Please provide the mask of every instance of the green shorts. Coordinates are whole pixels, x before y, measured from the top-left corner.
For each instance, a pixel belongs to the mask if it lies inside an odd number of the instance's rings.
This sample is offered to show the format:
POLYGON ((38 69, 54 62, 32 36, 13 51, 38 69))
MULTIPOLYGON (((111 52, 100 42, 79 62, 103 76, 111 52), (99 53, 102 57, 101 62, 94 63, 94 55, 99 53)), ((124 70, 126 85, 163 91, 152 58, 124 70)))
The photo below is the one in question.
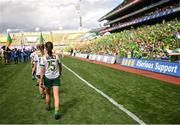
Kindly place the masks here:
POLYGON ((44 76, 43 78, 45 87, 49 87, 48 88, 55 86, 60 86, 60 78, 59 77, 54 79, 48 79, 48 78, 44 76))

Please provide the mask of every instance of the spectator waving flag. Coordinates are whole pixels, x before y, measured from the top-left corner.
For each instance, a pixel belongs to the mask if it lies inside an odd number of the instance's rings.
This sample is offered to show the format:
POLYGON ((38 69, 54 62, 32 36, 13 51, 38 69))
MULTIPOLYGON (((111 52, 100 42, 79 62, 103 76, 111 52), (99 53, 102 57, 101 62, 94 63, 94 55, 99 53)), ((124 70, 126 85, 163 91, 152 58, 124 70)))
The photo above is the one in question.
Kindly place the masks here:
POLYGON ((44 44, 44 39, 42 33, 40 35, 40 40, 39 38, 40 44, 40 45, 44 44))
POLYGON ((11 44, 12 42, 12 39, 9 33, 8 33, 6 45, 8 48, 11 44))

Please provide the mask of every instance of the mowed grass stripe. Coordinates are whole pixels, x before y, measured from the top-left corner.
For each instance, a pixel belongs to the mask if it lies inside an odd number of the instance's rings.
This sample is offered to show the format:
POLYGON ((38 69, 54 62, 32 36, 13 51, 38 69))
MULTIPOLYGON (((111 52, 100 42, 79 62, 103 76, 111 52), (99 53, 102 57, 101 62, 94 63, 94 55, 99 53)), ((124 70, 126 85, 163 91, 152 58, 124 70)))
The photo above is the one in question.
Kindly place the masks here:
POLYGON ((135 123, 135 121, 133 120, 124 113, 120 111, 115 107, 98 94, 89 88, 71 73, 65 69, 63 69, 63 75, 61 79, 62 85, 61 83, 60 91, 61 109, 62 117, 59 121, 54 120, 53 114, 53 110, 49 112, 45 112, 45 107, 44 100, 41 100, 39 96, 37 87, 35 86, 36 82, 31 80, 31 68, 30 64, 19 64, 17 65, 11 65, 4 67, 0 69, 0 91, 1 95, 0 106, 0 123, 33 123, 42 124, 40 123, 49 124, 57 124, 61 123, 70 124, 102 124, 100 123, 109 124, 120 124, 127 123, 125 124, 135 123))
POLYGON ((63 66, 76 76, 78 78, 91 88, 101 95, 103 97, 106 99, 115 106, 119 109, 125 113, 130 117, 136 121, 138 123, 142 125, 146 125, 146 123, 145 123, 141 120, 134 114, 125 108, 124 107, 123 105, 117 103, 114 99, 110 97, 100 90, 95 87, 90 83, 84 79, 71 69, 65 65, 63 63, 63 66))
POLYGON ((81 124, 124 124, 124 123, 128 124, 132 123, 136 123, 135 121, 131 119, 131 118, 121 111, 120 111, 100 95, 86 85, 69 71, 63 68, 62 85, 61 91, 60 94, 63 102, 62 107, 62 113, 64 112, 66 117, 63 118, 69 118, 63 123, 67 123, 76 124, 74 123, 81 124), (68 109, 68 113, 66 113, 67 111, 68 109))
POLYGON ((89 82, 93 84, 97 88, 101 90, 108 95, 114 99, 120 104, 124 105, 128 110, 134 113, 141 119, 147 123, 156 123, 161 124, 176 123, 176 124, 180 123, 180 118, 179 120, 180 112, 180 86, 167 83, 162 81, 149 78, 135 74, 117 70, 100 65, 94 64, 76 59, 66 57, 62 59, 63 63, 73 70, 89 82))

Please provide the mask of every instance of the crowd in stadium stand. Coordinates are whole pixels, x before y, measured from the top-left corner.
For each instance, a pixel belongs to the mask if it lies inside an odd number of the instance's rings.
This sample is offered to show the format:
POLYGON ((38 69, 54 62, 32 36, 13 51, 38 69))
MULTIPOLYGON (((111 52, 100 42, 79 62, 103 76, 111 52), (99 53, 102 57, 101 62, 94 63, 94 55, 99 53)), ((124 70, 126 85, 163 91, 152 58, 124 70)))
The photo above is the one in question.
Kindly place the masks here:
MULTIPOLYGON (((146 13, 140 17, 135 19, 133 18, 135 17, 129 18, 128 19, 129 22, 136 20, 138 20, 143 17, 152 15, 157 14, 160 12, 163 12, 168 10, 171 9, 178 7, 179 7, 180 3, 180 2, 178 3, 176 3, 170 6, 168 6, 161 8, 156 8, 155 10, 148 13, 146 13)), ((116 23, 118 24, 113 24, 113 26, 115 26, 123 24, 124 23, 116 23)))
POLYGON ((179 7, 180 2, 178 3, 176 3, 170 6, 168 6, 161 8, 156 8, 156 10, 146 15, 149 16, 147 15, 158 14, 160 12, 170 10, 168 9, 172 9, 178 7, 179 7))
POLYGON ((160 59, 167 60, 171 59, 167 52, 174 50, 175 53, 177 47, 178 49, 178 41, 179 41, 175 36, 174 34, 179 34, 180 32, 180 22, 176 18, 175 20, 167 22, 163 21, 162 23, 148 26, 142 26, 136 29, 126 30, 117 33, 113 33, 109 35, 101 37, 91 41, 85 42, 83 44, 75 46, 75 50, 82 53, 93 53, 100 54, 117 55, 121 57, 137 58, 152 59, 160 59))

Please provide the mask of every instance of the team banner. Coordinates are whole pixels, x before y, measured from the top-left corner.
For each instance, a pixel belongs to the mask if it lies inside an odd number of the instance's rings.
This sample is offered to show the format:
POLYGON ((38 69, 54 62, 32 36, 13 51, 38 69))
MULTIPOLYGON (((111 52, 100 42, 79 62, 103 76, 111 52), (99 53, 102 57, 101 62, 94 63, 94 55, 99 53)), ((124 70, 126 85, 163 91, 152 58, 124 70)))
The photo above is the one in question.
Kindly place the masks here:
POLYGON ((159 73, 175 76, 179 76, 180 78, 180 63, 165 62, 161 61, 152 61, 148 60, 134 59, 123 58, 122 63, 121 61, 121 65, 135 68, 140 69, 146 70, 159 73))

